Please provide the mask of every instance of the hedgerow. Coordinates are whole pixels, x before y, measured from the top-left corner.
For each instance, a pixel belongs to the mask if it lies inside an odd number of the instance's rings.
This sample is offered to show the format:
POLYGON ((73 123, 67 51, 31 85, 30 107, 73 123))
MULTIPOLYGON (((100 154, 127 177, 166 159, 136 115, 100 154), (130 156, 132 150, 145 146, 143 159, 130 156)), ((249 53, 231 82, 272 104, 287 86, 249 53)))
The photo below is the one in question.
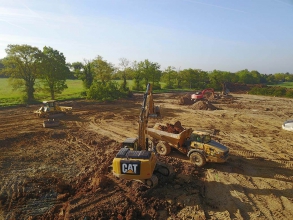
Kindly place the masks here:
POLYGON ((293 89, 286 88, 282 87, 278 87, 268 86, 269 87, 264 87, 262 88, 258 87, 254 87, 248 92, 249 94, 260 95, 270 96, 283 97, 293 98, 293 89))

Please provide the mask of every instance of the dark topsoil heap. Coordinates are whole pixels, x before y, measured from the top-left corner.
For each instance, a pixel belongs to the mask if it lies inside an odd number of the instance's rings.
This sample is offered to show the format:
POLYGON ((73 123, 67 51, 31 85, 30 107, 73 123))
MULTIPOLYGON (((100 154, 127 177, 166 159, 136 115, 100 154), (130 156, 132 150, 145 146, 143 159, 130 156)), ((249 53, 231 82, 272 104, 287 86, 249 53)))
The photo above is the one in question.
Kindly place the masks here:
POLYGON ((169 133, 179 134, 180 133, 184 130, 185 130, 182 126, 180 121, 176 121, 174 125, 172 124, 167 123, 166 126, 162 125, 158 125, 157 129, 163 131, 165 131, 169 133))
POLYGON ((195 110, 217 110, 218 108, 216 107, 208 101, 197 101, 197 102, 190 106, 188 107, 195 110))
POLYGON ((184 96, 180 97, 178 104, 181 105, 191 105, 195 102, 192 100, 191 99, 191 94, 189 93, 185 94, 184 96))

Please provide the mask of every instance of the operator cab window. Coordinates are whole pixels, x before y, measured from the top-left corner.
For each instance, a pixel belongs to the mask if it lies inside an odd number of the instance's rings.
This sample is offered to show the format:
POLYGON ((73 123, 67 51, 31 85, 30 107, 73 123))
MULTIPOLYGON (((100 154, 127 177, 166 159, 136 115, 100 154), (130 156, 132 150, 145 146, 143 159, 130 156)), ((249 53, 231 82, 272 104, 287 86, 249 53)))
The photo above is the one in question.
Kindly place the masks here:
POLYGON ((202 142, 202 140, 200 136, 195 134, 191 134, 190 139, 191 137, 191 140, 199 142, 202 142))
POLYGON ((211 137, 208 135, 204 135, 203 138, 203 143, 209 143, 211 141, 211 137))

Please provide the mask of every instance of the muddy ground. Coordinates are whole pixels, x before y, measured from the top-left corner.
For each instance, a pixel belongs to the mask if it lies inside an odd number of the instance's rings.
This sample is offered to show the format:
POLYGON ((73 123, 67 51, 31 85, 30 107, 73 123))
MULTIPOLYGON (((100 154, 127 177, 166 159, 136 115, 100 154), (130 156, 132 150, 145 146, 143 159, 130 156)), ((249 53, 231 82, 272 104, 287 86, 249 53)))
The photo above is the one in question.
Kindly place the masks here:
POLYGON ((138 182, 118 179, 106 170, 119 148, 119 143, 127 137, 137 136, 138 117, 142 101, 142 94, 137 94, 131 99, 103 103, 83 101, 66 102, 62 105, 73 106, 73 114, 62 117, 60 128, 42 128, 42 119, 34 117, 33 113, 39 106, 0 108, 0 219, 205 219, 293 219, 293 133, 281 129, 282 122, 292 117, 293 99, 257 96, 242 94, 235 94, 228 98, 210 102, 219 110, 197 110, 187 105, 179 105, 178 101, 183 94, 168 93, 154 96, 156 105, 162 106, 162 119, 149 119, 149 126, 153 126, 156 122, 165 123, 173 123, 179 120, 183 126, 209 131, 214 134, 214 139, 230 148, 230 158, 226 164, 208 164, 201 168, 194 167, 185 156, 174 150, 170 156, 160 156, 159 160, 172 164, 176 173, 172 179, 160 179, 158 187, 150 189, 138 182))

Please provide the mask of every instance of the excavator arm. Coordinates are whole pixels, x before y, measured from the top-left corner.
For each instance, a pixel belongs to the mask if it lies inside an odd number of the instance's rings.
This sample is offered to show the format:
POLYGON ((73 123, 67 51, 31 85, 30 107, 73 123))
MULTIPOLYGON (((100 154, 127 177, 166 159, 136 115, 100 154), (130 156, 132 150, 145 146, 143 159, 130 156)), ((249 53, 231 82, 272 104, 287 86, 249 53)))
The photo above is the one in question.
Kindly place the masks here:
POLYGON ((148 142, 146 138, 146 134, 148 119, 149 112, 147 109, 147 103, 149 99, 148 98, 149 93, 151 85, 149 84, 148 83, 146 91, 144 94, 142 106, 141 111, 139 116, 139 120, 138 139, 138 145, 141 150, 147 150, 148 142))
POLYGON ((146 135, 148 120, 149 117, 155 117, 155 118, 160 116, 160 109, 159 107, 154 105, 154 103, 152 91, 152 86, 149 82, 147 85, 146 92, 144 93, 142 106, 141 111, 139 117, 139 121, 138 140, 138 146, 143 150, 147 150, 148 148, 148 139, 146 136, 146 135))

